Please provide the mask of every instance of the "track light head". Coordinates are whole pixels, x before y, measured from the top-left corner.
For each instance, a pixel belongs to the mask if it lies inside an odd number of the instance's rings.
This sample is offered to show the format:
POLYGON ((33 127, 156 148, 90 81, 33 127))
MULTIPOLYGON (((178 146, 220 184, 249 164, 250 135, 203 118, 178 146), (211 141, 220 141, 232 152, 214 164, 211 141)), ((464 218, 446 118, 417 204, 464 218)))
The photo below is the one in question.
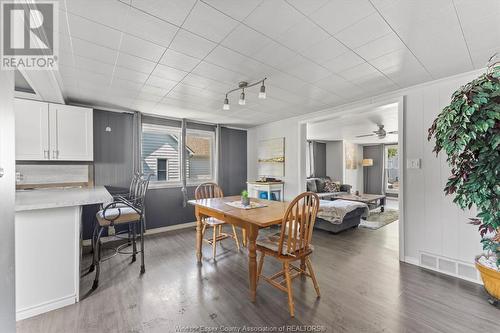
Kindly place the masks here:
POLYGON ((240 105, 244 105, 246 104, 245 95, 244 89, 242 89, 242 91, 240 95, 240 98, 238 104, 240 105))
POLYGON ((223 110, 229 110, 230 108, 229 101, 227 97, 227 95, 224 101, 223 110))
POLYGON ((265 99, 266 97, 266 92, 265 88, 264 81, 262 81, 262 86, 261 84, 260 91, 258 97, 260 99, 265 99))

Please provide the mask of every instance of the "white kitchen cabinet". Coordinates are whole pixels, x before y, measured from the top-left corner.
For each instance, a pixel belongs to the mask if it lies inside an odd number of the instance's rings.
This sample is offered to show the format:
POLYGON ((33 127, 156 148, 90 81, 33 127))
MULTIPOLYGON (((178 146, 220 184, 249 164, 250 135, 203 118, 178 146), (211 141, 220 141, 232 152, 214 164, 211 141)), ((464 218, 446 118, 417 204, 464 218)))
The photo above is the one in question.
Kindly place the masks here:
POLYGON ((25 160, 34 161, 45 160, 68 161, 93 161, 93 110, 88 108, 56 104, 29 100, 15 99, 16 132, 16 160, 25 160))
POLYGON ((93 161, 93 114, 92 109, 58 104, 49 104, 50 124, 50 138, 51 154, 50 158, 55 160, 76 161, 93 161))
POLYGON ((49 142, 49 107, 47 103, 43 103, 36 101, 19 99, 15 99, 14 104, 15 114, 16 160, 48 160, 50 151, 49 142))

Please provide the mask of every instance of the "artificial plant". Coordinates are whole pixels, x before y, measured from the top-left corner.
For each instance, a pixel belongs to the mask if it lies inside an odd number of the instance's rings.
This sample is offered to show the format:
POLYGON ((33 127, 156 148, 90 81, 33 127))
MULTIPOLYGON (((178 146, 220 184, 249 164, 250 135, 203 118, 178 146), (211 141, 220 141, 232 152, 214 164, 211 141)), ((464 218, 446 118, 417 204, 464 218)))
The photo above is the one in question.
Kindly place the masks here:
POLYGON ((478 225, 483 249, 488 252, 496 254, 496 264, 500 268, 500 213, 499 206, 500 184, 499 180, 500 166, 500 63, 489 66, 487 72, 458 90, 453 94, 451 103, 442 110, 429 129, 428 141, 435 137, 435 149, 436 155, 443 150, 447 153, 447 162, 451 169, 451 174, 444 189, 446 195, 455 194, 454 202, 463 209, 470 208, 475 205, 478 211, 477 217, 470 219, 472 224, 478 225))

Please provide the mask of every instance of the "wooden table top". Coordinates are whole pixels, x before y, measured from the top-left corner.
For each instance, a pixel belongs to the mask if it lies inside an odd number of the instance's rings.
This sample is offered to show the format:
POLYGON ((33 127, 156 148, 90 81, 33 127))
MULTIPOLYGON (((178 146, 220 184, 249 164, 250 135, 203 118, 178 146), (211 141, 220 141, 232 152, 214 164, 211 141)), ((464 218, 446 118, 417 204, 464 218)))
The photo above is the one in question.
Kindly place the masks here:
POLYGON ((195 200, 188 200, 189 204, 212 210, 246 222, 254 224, 260 227, 266 227, 281 223, 288 206, 288 202, 271 201, 253 198, 250 199, 251 202, 258 202, 268 205, 265 207, 250 209, 242 209, 231 206, 225 203, 229 202, 241 200, 241 196, 228 196, 230 197, 195 200))
POLYGON ((341 194, 334 197, 337 199, 341 199, 355 201, 363 202, 367 202, 381 199, 385 198, 385 195, 375 194, 361 194, 358 196, 354 194, 341 194))

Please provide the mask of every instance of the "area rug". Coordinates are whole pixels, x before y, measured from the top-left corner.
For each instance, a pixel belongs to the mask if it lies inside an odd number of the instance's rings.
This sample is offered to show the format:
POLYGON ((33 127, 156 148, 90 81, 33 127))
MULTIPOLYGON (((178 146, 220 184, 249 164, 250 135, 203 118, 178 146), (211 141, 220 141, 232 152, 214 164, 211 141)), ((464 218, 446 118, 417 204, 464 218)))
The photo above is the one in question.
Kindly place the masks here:
POLYGON ((374 230, 378 229, 399 219, 399 211, 391 209, 385 209, 384 213, 379 211, 374 212, 370 212, 370 214, 366 220, 361 219, 360 227, 366 228, 374 230))

